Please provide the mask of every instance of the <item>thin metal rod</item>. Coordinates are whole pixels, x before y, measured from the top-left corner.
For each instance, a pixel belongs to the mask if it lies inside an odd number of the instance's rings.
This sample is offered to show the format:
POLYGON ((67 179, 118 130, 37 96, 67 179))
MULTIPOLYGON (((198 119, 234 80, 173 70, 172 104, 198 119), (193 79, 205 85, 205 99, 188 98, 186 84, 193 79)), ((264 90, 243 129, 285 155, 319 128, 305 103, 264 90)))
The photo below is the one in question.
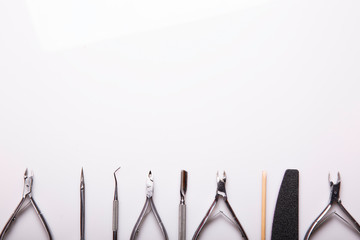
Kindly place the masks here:
POLYGON ((80 238, 81 240, 85 240, 85 185, 84 178, 83 169, 82 167, 81 174, 80 192, 80 238))
POLYGON ((265 240, 266 238, 266 197, 267 179, 267 173, 268 172, 264 171, 262 173, 262 198, 261 215, 261 240, 265 240))
POLYGON ((187 171, 183 170, 181 172, 180 192, 180 198, 179 211, 178 236, 178 240, 186 240, 186 207, 185 198, 187 190, 187 181, 188 175, 187 171))

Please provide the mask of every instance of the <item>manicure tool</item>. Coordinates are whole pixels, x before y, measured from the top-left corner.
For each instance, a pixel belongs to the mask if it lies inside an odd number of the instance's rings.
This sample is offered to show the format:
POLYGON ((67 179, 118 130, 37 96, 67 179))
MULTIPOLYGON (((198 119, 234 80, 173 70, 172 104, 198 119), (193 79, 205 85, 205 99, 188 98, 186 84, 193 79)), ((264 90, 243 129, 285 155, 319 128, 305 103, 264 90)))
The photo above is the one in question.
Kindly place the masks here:
POLYGON ((304 240, 308 240, 315 231, 332 216, 336 216, 337 217, 344 222, 353 229, 360 235, 360 227, 358 223, 345 208, 342 204, 342 202, 340 198, 340 189, 341 181, 340 174, 338 171, 337 182, 335 183, 330 180, 330 173, 328 177, 330 186, 330 199, 329 203, 326 207, 310 226, 304 238, 304 240), (347 217, 350 221, 347 220, 336 212, 329 213, 329 211, 336 203, 339 207, 347 217))
POLYGON ((52 240, 52 237, 50 231, 46 222, 37 205, 32 197, 32 193, 33 175, 34 177, 33 171, 29 177, 28 173, 28 169, 27 168, 24 174, 24 186, 22 199, 9 219, 5 226, 0 235, 0 240, 4 239, 6 234, 11 227, 13 222, 15 221, 18 216, 24 209, 30 205, 32 205, 44 228, 47 234, 49 240, 52 240), (26 200, 29 200, 29 202, 23 206, 26 200))
POLYGON ((266 171, 263 171, 262 174, 262 201, 261 218, 261 240, 265 240, 266 238, 266 195, 267 179, 267 175, 266 171))
POLYGON ((279 192, 276 204, 274 216, 273 220, 271 240, 298 240, 299 236, 299 177, 299 171, 295 169, 289 169, 285 171, 285 172, 279 192))
POLYGON ((119 205, 118 198, 118 187, 116 173, 120 168, 119 166, 119 168, 115 170, 114 174, 115 186, 114 198, 113 203, 113 217, 112 222, 113 240, 117 240, 118 224, 119 205))
POLYGON ((183 170, 181 172, 180 195, 179 214, 179 226, 178 239, 181 240, 186 240, 186 210, 185 197, 187 189, 187 179, 188 175, 187 171, 183 170))
POLYGON ((168 240, 168 236, 165 228, 157 211, 154 204, 152 196, 153 196, 154 189, 153 182, 153 176, 151 171, 150 170, 147 177, 146 188, 146 201, 139 217, 135 225, 131 234, 130 240, 134 240, 136 237, 139 231, 139 229, 146 215, 152 211, 160 228, 162 233, 165 240, 168 240))
POLYGON ((226 175, 225 170, 220 178, 219 173, 218 171, 217 174, 217 191, 215 197, 215 199, 210 207, 210 208, 201 222, 195 233, 194 232, 193 240, 197 240, 198 239, 201 232, 208 222, 217 217, 218 214, 220 214, 228 219, 240 232, 244 240, 248 240, 248 238, 243 228, 235 214, 230 204, 227 199, 226 188, 225 190, 226 179, 226 175), (231 218, 227 216, 221 211, 217 214, 215 214, 212 218, 211 215, 212 213, 217 204, 218 201, 220 197, 222 197, 227 207, 230 212, 232 219, 231 218))
POLYGON ((85 240, 85 185, 84 178, 83 169, 82 167, 81 174, 80 192, 80 238, 81 240, 85 240))

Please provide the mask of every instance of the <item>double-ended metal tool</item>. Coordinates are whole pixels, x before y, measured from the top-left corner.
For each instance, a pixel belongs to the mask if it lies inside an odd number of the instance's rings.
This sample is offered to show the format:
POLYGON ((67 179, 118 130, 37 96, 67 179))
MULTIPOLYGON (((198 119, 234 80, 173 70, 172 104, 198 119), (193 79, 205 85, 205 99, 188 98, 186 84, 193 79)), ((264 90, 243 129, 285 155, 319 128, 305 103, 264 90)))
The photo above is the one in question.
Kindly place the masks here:
POLYGON ((13 223, 21 212, 26 209, 29 205, 33 206, 33 207, 43 226, 47 234, 49 240, 52 240, 52 236, 47 224, 37 205, 32 197, 33 171, 29 177, 28 173, 28 169, 27 168, 24 174, 24 186, 22 198, 20 202, 11 216, 0 234, 0 240, 4 239, 6 234, 11 227, 13 223), (26 200, 29 202, 25 204, 26 200))
POLYGON ((138 219, 135 225, 131 234, 130 240, 134 240, 139 232, 140 227, 146 215, 152 211, 159 226, 161 230, 163 236, 165 240, 169 240, 168 235, 159 215, 155 207, 153 200, 154 185, 153 182, 153 176, 151 171, 150 170, 147 176, 146 189, 146 201, 138 219))
POLYGON ((81 172, 80 189, 80 238, 81 240, 85 240, 85 186, 83 169, 82 167, 81 172))
POLYGON ((233 224, 240 232, 244 240, 248 240, 248 238, 243 228, 235 214, 227 199, 227 195, 225 187, 226 181, 226 175, 225 170, 222 175, 223 176, 219 176, 219 172, 217 172, 217 189, 215 197, 215 199, 211 205, 210 208, 201 222, 195 233, 194 232, 193 240, 197 240, 199 237, 201 232, 208 222, 215 218, 219 215, 223 216, 233 224), (212 213, 216 206, 218 201, 220 197, 222 197, 231 215, 231 218, 226 215, 221 211, 213 216, 211 216, 212 213))
POLYGON ((330 173, 328 177, 331 191, 330 195, 330 199, 329 203, 321 213, 315 220, 311 225, 307 231, 306 236, 305 234, 304 240, 309 240, 313 233, 320 228, 321 225, 327 221, 330 217, 335 216, 337 217, 345 223, 360 235, 360 226, 357 222, 345 208, 342 203, 341 199, 340 198, 340 189, 341 181, 340 174, 338 171, 337 182, 335 183, 330 180, 330 173), (344 213, 348 220, 347 220, 342 216, 336 212, 335 211, 330 213, 330 209, 336 204, 339 206, 340 210, 344 213))
POLYGON ((116 174, 120 168, 121 167, 117 168, 113 174, 114 175, 115 185, 114 197, 113 204, 113 213, 112 226, 113 236, 113 240, 117 240, 118 226, 118 219, 119 209, 118 192, 118 186, 116 174))
POLYGON ((186 209, 185 198, 187 190, 187 183, 188 175, 187 171, 183 170, 181 172, 180 195, 179 214, 179 220, 178 239, 181 240, 186 240, 186 209))

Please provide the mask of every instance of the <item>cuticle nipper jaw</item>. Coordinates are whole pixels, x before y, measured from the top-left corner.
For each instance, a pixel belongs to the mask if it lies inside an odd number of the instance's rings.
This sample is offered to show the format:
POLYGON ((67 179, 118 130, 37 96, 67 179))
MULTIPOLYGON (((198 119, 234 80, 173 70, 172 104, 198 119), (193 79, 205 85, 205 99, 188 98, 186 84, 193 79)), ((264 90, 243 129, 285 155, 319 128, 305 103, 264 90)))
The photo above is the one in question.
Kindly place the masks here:
POLYGON ((33 177, 34 175, 32 171, 30 175, 28 174, 28 170, 27 168, 24 174, 24 186, 22 199, 11 216, 0 234, 0 240, 4 239, 6 234, 11 227, 13 222, 15 221, 17 217, 27 206, 32 205, 44 228, 47 234, 49 240, 52 240, 52 236, 45 219, 42 214, 36 203, 32 197, 32 191, 33 177), (29 201, 26 205, 25 202, 28 198, 29 201))
POLYGON ((225 186, 226 182, 226 175, 225 170, 220 178, 219 173, 218 171, 217 174, 217 189, 215 197, 215 199, 211 205, 208 211, 195 232, 193 237, 192 240, 196 240, 200 237, 201 232, 208 222, 213 218, 220 214, 226 217, 240 232, 244 240, 248 240, 248 238, 243 228, 238 219, 229 202, 228 202, 226 190, 225 186), (213 216, 211 216, 212 213, 215 208, 220 197, 222 197, 231 215, 231 218, 227 216, 221 211, 213 216))
POLYGON ((168 235, 160 217, 157 211, 154 203, 152 198, 154 189, 153 180, 153 176, 151 171, 150 170, 147 177, 146 188, 146 201, 138 219, 135 225, 131 234, 130 240, 132 240, 136 239, 136 237, 140 229, 140 227, 146 215, 152 211, 159 226, 163 236, 165 240, 169 240, 168 235))
POLYGON ((330 217, 334 215, 338 217, 354 230, 360 235, 360 226, 357 222, 345 208, 342 203, 341 199, 340 198, 340 193, 341 179, 340 174, 338 171, 337 177, 337 181, 335 184, 334 182, 330 180, 330 173, 328 177, 331 191, 330 192, 330 199, 328 204, 318 217, 316 218, 307 231, 304 240, 309 240, 311 236, 315 231, 319 229, 322 224, 326 222, 329 218, 330 217), (336 203, 339 207, 345 214, 349 220, 350 221, 348 221, 336 212, 329 213, 330 210, 336 203))

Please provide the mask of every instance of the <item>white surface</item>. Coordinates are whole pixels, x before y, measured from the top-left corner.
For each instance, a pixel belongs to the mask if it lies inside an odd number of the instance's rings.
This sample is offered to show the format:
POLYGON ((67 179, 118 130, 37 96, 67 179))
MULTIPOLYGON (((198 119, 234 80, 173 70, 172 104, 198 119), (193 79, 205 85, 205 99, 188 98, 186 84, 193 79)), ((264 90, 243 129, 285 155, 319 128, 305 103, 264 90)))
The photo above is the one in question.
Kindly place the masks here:
MULTIPOLYGON (((261 170, 268 170, 268 196, 267 235, 270 240, 273 211, 285 168, 298 168, 300 172, 300 239, 304 236, 306 229, 327 203, 329 194, 327 174, 341 171, 343 182, 341 194, 344 204, 356 219, 360 220, 358 173, 360 150, 360 97, 359 93, 360 29, 359 1, 284 1, 259 1, 251 7, 223 7, 224 11, 217 11, 213 4, 222 5, 222 1, 213 1, 208 12, 198 6, 208 9, 206 3, 197 2, 193 10, 188 4, 185 11, 158 19, 168 20, 169 24, 154 24, 147 29, 145 19, 134 22, 130 19, 126 26, 135 32, 118 30, 114 21, 105 28, 106 35, 98 31, 111 21, 106 21, 107 7, 97 9, 100 2, 75 1, 79 7, 96 12, 92 21, 100 24, 93 29, 88 25, 89 12, 79 10, 72 14, 85 22, 60 14, 68 2, 19 1, 0 1, 0 159, 1 163, 0 186, 0 226, 4 225, 20 199, 22 188, 22 175, 26 166, 34 170, 34 197, 48 222, 55 239, 79 239, 79 192, 80 168, 84 166, 86 183, 87 213, 86 231, 87 239, 111 239, 111 216, 113 189, 112 172, 120 165, 119 181, 120 203, 120 239, 128 239, 145 200, 145 178, 148 170, 153 169, 155 181, 155 203, 172 240, 177 238, 177 216, 179 197, 180 169, 189 170, 188 209, 188 240, 192 236, 214 197, 216 186, 215 178, 217 170, 226 169, 228 176, 227 188, 230 201, 250 239, 260 239, 260 214, 261 170), (187 18, 180 14, 192 10, 194 14, 187 18)), ((18 220, 8 239, 45 239, 44 233, 30 208, 18 220)), ((314 239, 359 239, 335 220, 314 239)), ((236 239, 228 226, 213 225, 206 232, 202 239, 236 239)), ((158 230, 151 216, 141 232, 141 239, 160 239, 158 230)), ((153 16, 176 8, 176 2, 165 4, 156 11, 152 8, 153 16)))
POLYGON ((56 49, 104 40, 109 38, 120 37, 126 34, 132 34, 140 32, 148 31, 171 25, 189 22, 252 7, 262 5, 270 0, 244 0, 240 1, 232 0, 185 0, 181 1, 165 0, 155 0, 151 1, 143 0, 125 0, 121 1, 113 0, 94 1, 80 0, 76 1, 68 0, 59 1, 49 0, 29 0, 27 2, 35 29, 39 34, 42 46, 48 49, 56 49))

